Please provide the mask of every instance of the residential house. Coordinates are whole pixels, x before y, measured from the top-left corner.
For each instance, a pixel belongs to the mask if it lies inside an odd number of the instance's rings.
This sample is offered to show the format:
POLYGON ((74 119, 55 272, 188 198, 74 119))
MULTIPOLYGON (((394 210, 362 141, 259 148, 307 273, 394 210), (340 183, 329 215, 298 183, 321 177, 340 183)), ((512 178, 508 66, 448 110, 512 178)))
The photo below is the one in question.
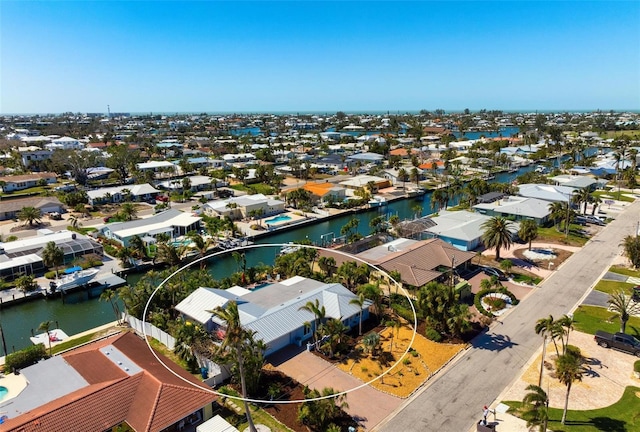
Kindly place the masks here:
POLYGON ((5 193, 18 191, 38 186, 43 179, 48 184, 56 183, 57 177, 55 173, 47 172, 43 172, 39 173, 33 173, 21 175, 0 176, 0 190, 5 193))
POLYGON ((191 231, 199 231, 201 218, 175 209, 170 209, 144 219, 139 219, 127 222, 116 222, 105 225, 100 231, 106 237, 117 241, 124 246, 129 246, 131 239, 136 236, 142 238, 145 243, 150 244, 155 242, 155 236, 161 233, 167 234, 172 239, 185 235, 191 231))
POLYGON ((263 340, 267 347, 264 355, 269 355, 291 344, 301 344, 312 337, 314 329, 304 323, 314 323, 315 318, 314 314, 301 308, 309 302, 313 303, 317 301, 320 308, 325 307, 325 319, 333 318, 341 320, 349 329, 358 325, 361 312, 363 321, 368 318, 370 302, 366 301, 362 308, 349 302, 357 296, 342 285, 335 283, 326 283, 298 276, 293 277, 246 293, 208 288, 199 288, 177 305, 176 309, 187 318, 201 324, 211 332, 224 331, 225 323, 209 312, 217 307, 224 307, 231 301, 238 303, 241 325, 248 330, 255 331, 256 339, 263 340))
POLYGON ((118 203, 124 200, 129 195, 133 201, 147 201, 155 198, 161 191, 146 183, 143 184, 125 185, 119 186, 96 189, 87 191, 87 193, 89 204, 93 205, 109 203, 118 203))
POLYGON ((52 139, 50 143, 44 145, 44 147, 52 151, 57 150, 80 150, 84 148, 85 144, 77 139, 65 136, 58 138, 52 139))
POLYGON ((21 210, 26 207, 33 207, 40 210, 41 214, 54 213, 54 212, 61 213, 65 212, 63 204, 54 196, 46 197, 35 196, 35 197, 22 198, 18 199, 3 199, 0 203, 0 220, 16 219, 21 210))
POLYGON ((360 190, 364 189, 369 187, 369 183, 373 185, 373 193, 376 193, 379 189, 383 189, 391 186, 391 182, 388 179, 380 177, 367 175, 358 175, 346 180, 338 183, 348 189, 351 193, 347 192, 347 195, 353 195, 353 191, 360 190))
POLYGON ((528 220, 534 220, 540 226, 545 225, 549 219, 550 214, 549 201, 539 199, 516 196, 505 196, 500 199, 490 203, 481 203, 473 206, 473 210, 487 216, 501 216, 515 221, 528 220))
POLYGON ((383 155, 376 153, 365 152, 361 153, 358 153, 348 156, 347 159, 356 162, 366 163, 381 164, 386 159, 383 155))
MULTIPOLYGON (((430 218, 436 225, 426 229, 427 234, 442 240, 461 250, 468 251, 475 249, 482 244, 482 236, 484 232, 483 224, 490 219, 490 216, 478 213, 467 211, 439 211, 438 216, 430 218)), ((517 231, 518 225, 514 223, 514 235, 517 231)))
POLYGON ((555 182, 556 185, 561 186, 572 188, 576 190, 586 189, 590 191, 594 191, 599 184, 597 180, 590 176, 574 175, 559 175, 551 178, 551 180, 555 182))
POLYGON ((312 201, 324 203, 335 202, 340 202, 344 201, 346 197, 345 188, 329 182, 325 182, 323 183, 308 183, 303 186, 304 189, 311 193, 312 201))
POLYGON ((219 217, 228 217, 233 220, 242 219, 248 217, 252 211, 262 211, 262 216, 268 216, 284 212, 286 203, 283 201, 267 197, 263 194, 253 194, 220 200, 210 201, 204 205, 204 212, 219 217))
POLYGON ((23 389, 13 396, 11 391, 0 403, 0 410, 3 414, 2 430, 8 432, 62 431, 66 430, 93 431, 130 430, 138 432, 178 431, 186 425, 192 428, 213 416, 213 404, 217 398, 208 387, 158 352, 152 353, 143 340, 132 332, 123 332, 90 343, 42 361, 21 370, 18 375, 10 375, 15 388, 23 389))
POLYGON ((76 259, 89 254, 94 254, 101 257, 103 253, 103 245, 84 235, 66 230, 55 232, 48 229, 40 229, 35 236, 4 243, 0 242, 0 277, 12 279, 23 274, 37 274, 44 271, 45 267, 42 258, 42 252, 48 242, 54 242, 63 252, 63 263, 71 263, 76 259))
POLYGON ((558 186, 543 184, 523 184, 518 186, 518 195, 525 197, 541 199, 550 202, 570 202, 573 196, 574 188, 563 186, 558 186))
POLYGON ((39 168, 40 164, 41 166, 44 161, 51 159, 52 151, 47 149, 43 149, 39 147, 35 146, 29 146, 25 147, 18 147, 17 150, 20 155, 22 164, 25 168, 34 170, 39 168))

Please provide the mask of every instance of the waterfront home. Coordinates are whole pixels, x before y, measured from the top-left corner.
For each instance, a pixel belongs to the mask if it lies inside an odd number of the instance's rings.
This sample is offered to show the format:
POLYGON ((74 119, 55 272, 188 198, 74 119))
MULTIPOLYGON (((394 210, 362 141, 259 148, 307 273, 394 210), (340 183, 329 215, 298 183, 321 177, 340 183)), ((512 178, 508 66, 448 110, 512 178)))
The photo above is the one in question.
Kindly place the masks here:
POLYGON ((42 215, 49 213, 63 213, 65 212, 63 204, 55 196, 45 197, 36 196, 32 197, 15 199, 2 199, 0 206, 0 220, 17 219, 20 211, 26 207, 33 207, 39 210, 42 215))
POLYGON ((524 197, 535 198, 551 202, 570 202, 573 196, 574 188, 563 186, 558 186, 543 184, 523 184, 518 186, 518 195, 524 197))
POLYGON ((378 164, 382 164, 386 158, 382 155, 377 153, 363 152, 365 153, 356 153, 347 157, 347 159, 356 162, 369 163, 378 164))
POLYGON ((204 204, 204 210, 207 214, 220 217, 229 217, 232 221, 249 217, 253 212, 257 213, 261 211, 261 217, 269 216, 281 213, 285 211, 286 202, 268 197, 263 194, 253 194, 220 200, 210 201, 204 204))
POLYGON ((427 235, 435 237, 444 241, 463 251, 470 251, 476 248, 482 244, 482 235, 484 231, 482 225, 491 217, 481 214, 468 211, 451 211, 441 210, 438 215, 430 218, 436 224, 426 229, 427 235))
POLYGON ((30 169, 36 169, 45 161, 51 159, 52 151, 47 149, 43 149, 39 147, 35 146, 28 146, 26 147, 18 147, 17 150, 20 156, 22 164, 25 168, 30 169))
POLYGON ((2 430, 8 432, 49 431, 75 430, 80 431, 131 430, 141 432, 178 431, 187 424, 191 429, 213 416, 213 405, 217 398, 205 385, 168 358, 157 352, 160 363, 142 339, 132 332, 123 332, 90 343, 42 361, 21 370, 18 375, 11 375, 2 382, 10 390, 0 403, 0 410, 3 414, 2 430))
POLYGON ((474 211, 487 216, 502 216, 517 221, 530 219, 535 221, 540 226, 544 225, 548 222, 550 214, 549 202, 541 199, 523 197, 519 196, 505 196, 491 203, 481 203, 472 207, 474 211))
POLYGON ((330 202, 341 202, 345 200, 346 196, 346 191, 344 187, 328 182, 324 182, 322 183, 307 183, 302 188, 311 193, 311 198, 314 203, 322 203, 326 204, 330 202))
MULTIPOLYGON (((351 191, 361 190, 369 187, 370 183, 373 187, 373 193, 376 193, 379 189, 383 189, 391 186, 391 182, 388 179, 381 177, 366 175, 358 175, 346 180, 338 183, 351 191)), ((347 193, 347 195, 353 195, 353 193, 347 193)))
POLYGON ((147 161, 149 162, 137 163, 136 168, 141 171, 153 171, 154 173, 161 172, 167 172, 173 174, 177 173, 177 166, 169 161, 147 161))
POLYGON ((44 145, 45 148, 51 150, 80 150, 84 148, 85 144, 77 139, 65 136, 58 138, 52 139, 50 143, 44 145))
POLYGON ((57 177, 55 173, 49 172, 41 172, 37 173, 33 173, 20 175, 0 176, 0 190, 5 193, 18 191, 38 186, 43 180, 46 185, 56 183, 57 177))
POLYGON ((363 321, 368 318, 370 302, 366 301, 362 308, 349 302, 357 296, 339 283, 326 283, 299 276, 294 277, 267 285, 246 293, 208 288, 199 288, 175 307, 185 317, 201 324, 211 332, 223 331, 226 324, 209 312, 217 307, 224 307, 231 301, 237 302, 242 326, 248 330, 256 332, 256 339, 264 341, 267 346, 265 355, 271 354, 291 344, 301 344, 313 336, 315 317, 313 313, 299 309, 309 302, 314 303, 318 301, 319 308, 325 308, 325 319, 333 318, 341 320, 349 329, 358 325, 361 311, 363 321), (304 325, 311 322, 311 326, 304 325))
POLYGON ((597 180, 590 176, 578 175, 558 175, 550 178, 556 185, 568 187, 573 188, 576 190, 587 189, 590 191, 595 191, 599 183, 597 180))
MULTIPOLYGON (((212 178, 207 176, 197 175, 193 176, 189 176, 187 177, 191 185, 190 190, 194 192, 212 189, 212 178)), ((183 189, 183 179, 175 179, 173 180, 169 180, 163 181, 157 184, 159 188, 177 191, 183 189)), ((218 181, 216 179, 216 184, 218 181)))
POLYGON ((257 158, 254 154, 248 153, 239 153, 237 154, 226 154, 222 156, 222 160, 227 164, 242 163, 248 163, 255 162, 257 158))
POLYGON ((23 274, 36 274, 42 272, 45 268, 42 258, 42 252, 48 242, 54 242, 63 252, 63 264, 72 262, 76 259, 88 254, 92 254, 103 257, 103 246, 87 236, 66 230, 54 232, 48 229, 40 229, 35 236, 4 243, 0 242, 0 277, 12 279, 23 274))
POLYGON ((142 238, 145 243, 150 244, 155 242, 155 236, 161 233, 169 235, 171 239, 186 235, 189 231, 198 231, 200 228, 200 222, 202 218, 174 209, 170 209, 144 219, 140 219, 127 222, 116 222, 105 225, 100 231, 105 237, 118 241, 123 246, 128 247, 131 239, 135 236, 142 238))
POLYGON ((122 202, 127 196, 133 201, 145 201, 153 199, 161 192, 146 182, 142 184, 126 185, 96 189, 87 191, 88 200, 91 205, 122 202))

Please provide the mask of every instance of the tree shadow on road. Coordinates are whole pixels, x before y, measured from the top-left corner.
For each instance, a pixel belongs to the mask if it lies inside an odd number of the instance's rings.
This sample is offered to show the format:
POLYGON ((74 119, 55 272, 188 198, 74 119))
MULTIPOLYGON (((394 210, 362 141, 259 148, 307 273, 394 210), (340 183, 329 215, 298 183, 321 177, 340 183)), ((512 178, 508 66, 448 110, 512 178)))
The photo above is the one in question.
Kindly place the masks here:
POLYGON ((475 338, 470 344, 475 348, 483 349, 493 351, 501 351, 504 349, 511 348, 519 344, 512 341, 509 336, 498 334, 484 334, 475 338))

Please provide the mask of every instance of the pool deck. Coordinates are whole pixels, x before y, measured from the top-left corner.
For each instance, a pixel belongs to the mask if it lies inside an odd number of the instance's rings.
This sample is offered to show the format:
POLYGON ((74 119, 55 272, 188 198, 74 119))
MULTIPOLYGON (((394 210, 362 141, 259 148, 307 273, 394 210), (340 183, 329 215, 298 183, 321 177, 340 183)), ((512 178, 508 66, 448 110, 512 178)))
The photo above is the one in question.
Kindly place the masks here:
POLYGON ((0 374, 0 386, 5 387, 8 391, 6 395, 2 398, 1 402, 5 402, 17 396, 27 387, 28 383, 25 377, 21 374, 18 375, 11 373, 7 375, 0 374))

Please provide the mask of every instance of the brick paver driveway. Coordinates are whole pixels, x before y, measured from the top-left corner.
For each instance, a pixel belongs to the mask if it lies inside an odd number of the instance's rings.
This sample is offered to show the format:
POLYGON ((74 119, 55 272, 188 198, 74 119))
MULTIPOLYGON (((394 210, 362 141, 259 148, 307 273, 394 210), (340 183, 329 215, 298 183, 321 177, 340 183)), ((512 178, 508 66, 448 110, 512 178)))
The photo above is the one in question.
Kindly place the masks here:
MULTIPOLYGON (((296 347, 289 347, 267 359, 278 370, 295 379, 299 382, 312 388, 320 390, 326 387, 330 387, 336 390, 345 391, 354 388, 363 384, 360 380, 338 369, 331 364, 309 352, 296 347)), ((402 403, 403 399, 381 392, 369 386, 366 386, 346 395, 349 407, 346 411, 367 431, 379 423, 390 414, 402 403)))

